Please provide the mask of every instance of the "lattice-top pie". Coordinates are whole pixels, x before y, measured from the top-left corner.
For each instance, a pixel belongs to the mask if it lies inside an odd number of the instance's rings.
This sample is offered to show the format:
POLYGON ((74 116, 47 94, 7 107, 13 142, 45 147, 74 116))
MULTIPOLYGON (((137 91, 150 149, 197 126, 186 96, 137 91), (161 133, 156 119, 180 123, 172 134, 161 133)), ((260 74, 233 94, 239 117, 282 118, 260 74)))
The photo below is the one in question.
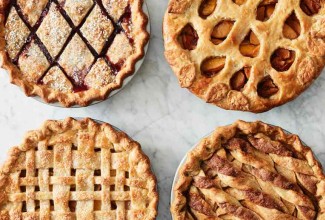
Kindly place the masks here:
POLYGON ((138 143, 134 142, 125 134, 116 130, 107 124, 98 124, 89 119, 78 121, 70 118, 63 121, 47 121, 40 130, 29 132, 23 143, 19 147, 15 147, 10 151, 9 158, 0 171, 0 219, 4 220, 15 219, 111 219, 155 219, 158 196, 156 189, 156 179, 151 171, 148 157, 144 155, 138 143))
POLYGON ((197 96, 224 109, 229 109, 256 112, 262 112, 285 103, 293 99, 305 90, 320 73, 325 63, 325 0, 171 0, 165 16, 164 23, 165 56, 176 74, 182 87, 186 87, 197 96))
POLYGON ((278 127, 274 127, 260 122, 250 123, 239 121, 232 125, 218 128, 208 137, 203 139, 188 155, 185 164, 181 167, 174 191, 175 198, 171 207, 174 220, 229 219, 256 220, 294 220, 301 219, 306 220, 325 219, 325 178, 321 165, 315 158, 310 148, 303 145, 298 136, 289 134, 278 127))
POLYGON ((148 40, 149 35, 146 30, 147 17, 142 10, 143 0, 38 0, 0 0, 0 54, 2 67, 9 71, 12 83, 21 87, 28 96, 40 96, 47 102, 58 102, 67 107, 77 104, 85 106, 96 100, 103 100, 113 91, 121 87, 125 78, 134 72, 135 64, 144 54, 144 47, 148 40))

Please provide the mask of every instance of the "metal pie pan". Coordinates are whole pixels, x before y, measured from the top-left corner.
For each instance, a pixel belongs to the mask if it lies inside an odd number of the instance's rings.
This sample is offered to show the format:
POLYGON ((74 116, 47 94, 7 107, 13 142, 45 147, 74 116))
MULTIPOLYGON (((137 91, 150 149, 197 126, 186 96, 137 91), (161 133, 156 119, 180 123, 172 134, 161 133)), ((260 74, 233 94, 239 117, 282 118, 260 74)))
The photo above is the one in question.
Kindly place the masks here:
MULTIPOLYGON (((137 61, 135 65, 135 69, 132 75, 128 76, 123 80, 121 88, 114 90, 113 90, 105 100, 94 101, 88 105, 86 106, 75 105, 68 108, 82 108, 94 105, 105 101, 119 92, 124 89, 131 80, 132 80, 139 70, 143 63, 147 53, 150 41, 150 39, 144 48, 144 55, 141 59, 137 61)), ((151 32, 150 21, 149 9, 145 1, 142 8, 144 10, 143 11, 147 16, 148 17, 148 21, 146 29, 150 36, 151 32)), ((51 106, 63 108, 66 108, 58 102, 48 103, 44 101, 41 97, 37 96, 32 96, 33 99, 40 102, 51 106)))

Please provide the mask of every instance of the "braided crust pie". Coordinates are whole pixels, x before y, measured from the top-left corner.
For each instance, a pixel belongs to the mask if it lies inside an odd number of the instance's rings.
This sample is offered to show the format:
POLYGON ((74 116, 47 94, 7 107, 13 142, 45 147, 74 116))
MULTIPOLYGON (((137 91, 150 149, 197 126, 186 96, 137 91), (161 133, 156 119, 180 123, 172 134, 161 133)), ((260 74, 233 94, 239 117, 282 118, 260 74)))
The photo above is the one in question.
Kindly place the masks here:
POLYGON ((164 18, 163 31, 166 58, 179 80, 181 87, 187 88, 193 93, 205 101, 226 109, 256 112, 263 112, 292 100, 305 90, 320 75, 325 63, 325 0, 171 0, 164 18))
POLYGON ((261 122, 250 123, 239 121, 232 125, 218 128, 208 137, 203 139, 188 155, 186 161, 179 171, 179 176, 173 191, 175 198, 170 207, 174 220, 183 219, 232 219, 255 220, 303 219, 307 220, 316 219, 325 219, 325 177, 320 164, 315 158, 310 148, 303 145, 298 136, 286 133, 281 128, 268 125, 261 122))
POLYGON ((32 131, 28 133, 24 141, 20 146, 12 148, 9 154, 9 158, 0 171, 0 219, 4 220, 15 219, 137 219, 156 219, 158 196, 156 189, 156 180, 150 168, 150 162, 148 158, 141 150, 140 145, 132 140, 125 134, 116 130, 108 124, 99 124, 90 119, 86 119, 79 121, 69 118, 63 121, 47 121, 40 130, 32 131))
POLYGON ((134 73, 136 62, 144 56, 144 48, 150 36, 146 30, 148 19, 142 10, 143 0, 38 0, 0 0, 0 65, 9 72, 12 83, 18 85, 29 96, 39 96, 46 102, 60 102, 62 106, 69 107, 74 105, 87 106, 92 102, 106 99, 111 92, 122 87, 124 79, 134 73))

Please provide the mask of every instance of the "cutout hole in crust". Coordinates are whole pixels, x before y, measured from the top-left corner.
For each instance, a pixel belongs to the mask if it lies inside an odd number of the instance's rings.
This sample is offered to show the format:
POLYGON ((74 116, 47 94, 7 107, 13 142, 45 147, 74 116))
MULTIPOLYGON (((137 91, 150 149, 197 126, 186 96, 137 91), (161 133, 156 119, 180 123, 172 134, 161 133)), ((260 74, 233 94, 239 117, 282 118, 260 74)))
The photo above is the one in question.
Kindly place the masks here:
POLYGON ((101 176, 101 170, 95 170, 94 172, 94 176, 101 176))
POLYGON ((242 4, 246 3, 247 0, 233 0, 234 3, 238 5, 244 5, 242 4))
POLYGON ((274 69, 280 72, 283 72, 289 70, 295 60, 295 53, 294 51, 283 48, 277 48, 279 49, 275 50, 271 57, 271 64, 274 69))
POLYGON ((265 98, 269 98, 277 93, 279 90, 278 86, 275 84, 270 76, 268 76, 259 82, 259 83, 257 87, 257 92, 260 97, 265 98))
POLYGON ((221 43, 225 40, 232 29, 234 24, 234 21, 229 20, 225 20, 220 22, 213 28, 211 35, 211 41, 216 45, 220 44, 221 43))
POLYGON ((102 204, 101 200, 94 200, 94 211, 100 211, 101 210, 102 204))
POLYGON ((69 207, 69 208, 71 212, 75 212, 76 211, 76 207, 77 203, 76 201, 69 201, 69 205, 68 203, 69 207))
POLYGON ((259 40, 253 31, 249 31, 245 38, 242 42, 239 47, 240 53, 244 56, 253 58, 257 56, 259 52, 260 47, 260 43, 259 40))
POLYGON ((201 69, 202 75, 206 76, 207 77, 212 77, 217 74, 223 69, 225 65, 226 57, 210 57, 203 61, 201 65, 201 69))
POLYGON ((76 191, 76 185, 74 184, 72 185, 70 185, 70 191, 72 192, 76 191))
POLYGON ((231 88, 232 90, 241 91, 245 86, 250 76, 251 68, 249 67, 244 67, 244 68, 235 73, 232 77, 230 81, 231 88))
POLYGON ((35 200, 35 211, 38 212, 39 212, 40 208, 40 200, 35 200))
POLYGON ((186 50, 193 50, 196 48, 199 37, 198 37, 197 33, 194 28, 193 28, 191 24, 187 24, 182 30, 178 38, 178 40, 182 48, 186 50))
POLYGON ((101 184, 95 184, 94 187, 94 191, 101 191, 102 187, 101 188, 101 184))
POLYGON ((20 172, 20 176, 19 177, 21 178, 26 177, 26 170, 21 170, 20 172))
POLYGON ((26 201, 23 201, 22 204, 22 212, 27 212, 27 206, 26 201))
POLYGON ((269 20, 273 13, 275 9, 276 5, 278 2, 278 0, 263 0, 259 5, 257 8, 256 15, 257 13, 256 19, 260 21, 265 21, 269 20))
POLYGON ((20 186, 20 192, 26 192, 26 186, 20 186))
POLYGON ((71 172, 71 176, 76 176, 76 169, 73 169, 72 167, 71 172))
POLYGON ((310 16, 314 15, 318 13, 321 7, 321 0, 301 0, 300 2, 300 6, 304 13, 308 15, 309 16, 310 16))
POLYGON ((54 200, 50 200, 50 211, 54 211, 54 200))
POLYGON ((125 204, 125 209, 127 210, 131 210, 132 206, 131 205, 131 201, 126 201, 125 204))
POLYGON ((203 0, 199 8, 199 13, 200 17, 204 18, 204 19, 206 18, 213 13, 217 5, 217 0, 203 0))
POLYGON ((117 209, 117 205, 115 201, 111 201, 111 210, 116 210, 117 209))
POLYGON ((301 32, 301 28, 300 23, 297 17, 296 16, 295 12, 292 12, 290 16, 289 16, 285 22, 284 26, 283 27, 283 33, 284 37, 292 40, 298 38, 301 32))

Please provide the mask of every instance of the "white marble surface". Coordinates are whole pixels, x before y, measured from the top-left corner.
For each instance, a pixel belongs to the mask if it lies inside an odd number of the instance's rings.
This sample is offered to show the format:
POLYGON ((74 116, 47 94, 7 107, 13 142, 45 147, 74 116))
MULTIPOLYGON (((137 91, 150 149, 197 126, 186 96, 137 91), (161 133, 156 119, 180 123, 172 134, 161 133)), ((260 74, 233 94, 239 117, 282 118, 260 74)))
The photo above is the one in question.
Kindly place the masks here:
POLYGON ((174 173, 180 161, 188 149, 217 126, 231 123, 238 119, 251 121, 258 120, 281 126, 289 131, 299 134, 306 143, 310 145, 320 160, 325 166, 325 118, 324 114, 325 104, 325 78, 324 74, 301 96, 292 102, 263 114, 255 114, 230 111, 226 111, 205 103, 195 97, 186 90, 179 87, 176 78, 163 57, 162 22, 163 15, 168 1, 147 0, 151 16, 151 22, 152 32, 151 41, 147 56, 142 67, 130 84, 122 91, 108 100, 99 104, 85 108, 73 109, 66 109, 54 107, 36 101, 32 98, 27 98, 16 86, 9 84, 8 75, 2 70, 0 74, 0 151, 0 162, 4 161, 9 148, 20 143, 25 132, 39 127, 47 119, 61 119, 69 116, 78 117, 89 117, 111 123, 128 133, 131 137, 141 143, 143 149, 150 157, 154 171, 158 179, 160 196, 159 213, 158 219, 171 219, 169 211, 170 190, 174 173))

